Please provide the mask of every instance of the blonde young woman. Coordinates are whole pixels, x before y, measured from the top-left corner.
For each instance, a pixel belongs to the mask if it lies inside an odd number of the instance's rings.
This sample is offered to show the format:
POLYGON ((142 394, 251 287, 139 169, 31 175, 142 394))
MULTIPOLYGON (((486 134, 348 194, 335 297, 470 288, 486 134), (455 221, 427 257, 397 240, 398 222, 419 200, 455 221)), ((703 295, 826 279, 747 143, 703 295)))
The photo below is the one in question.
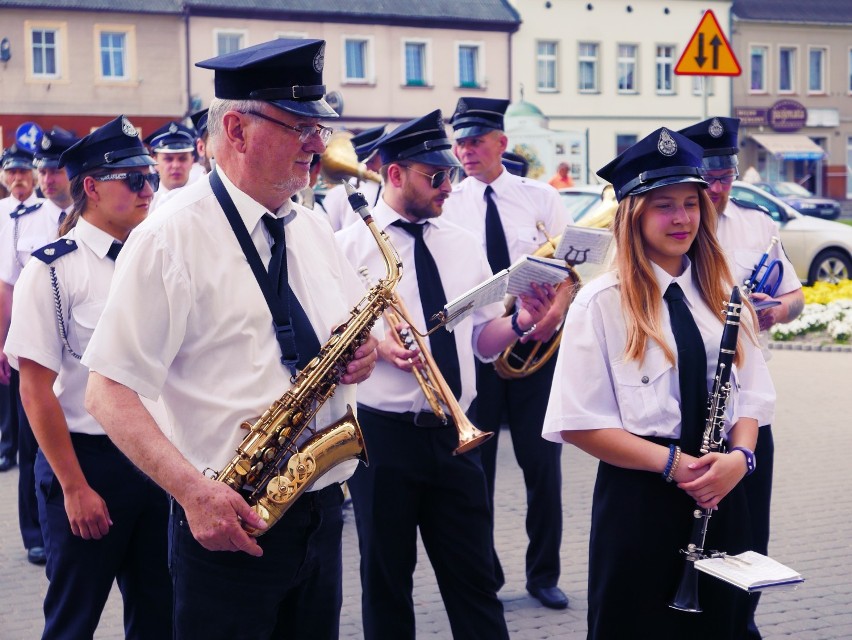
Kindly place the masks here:
POLYGON ((690 434, 703 431, 707 397, 716 368, 723 325, 720 311, 734 284, 715 236, 716 214, 700 175, 702 148, 674 132, 660 128, 597 172, 613 184, 619 204, 613 227, 618 252, 613 270, 585 286, 569 310, 557 366, 542 435, 548 440, 570 443, 600 459, 593 500, 589 571, 589 638, 613 640, 640 637, 740 638, 746 633, 748 595, 703 575, 699 579, 699 597, 704 613, 685 613, 668 607, 678 585, 696 506, 715 509, 705 547, 735 553, 747 550, 750 536, 740 482, 753 466, 758 417, 774 401, 774 391, 762 356, 753 339, 753 315, 743 313, 725 425, 729 453, 713 453, 700 457, 690 434), (674 339, 669 305, 685 305, 697 329, 692 354, 674 339), (680 381, 691 372, 698 377, 695 385, 680 381))

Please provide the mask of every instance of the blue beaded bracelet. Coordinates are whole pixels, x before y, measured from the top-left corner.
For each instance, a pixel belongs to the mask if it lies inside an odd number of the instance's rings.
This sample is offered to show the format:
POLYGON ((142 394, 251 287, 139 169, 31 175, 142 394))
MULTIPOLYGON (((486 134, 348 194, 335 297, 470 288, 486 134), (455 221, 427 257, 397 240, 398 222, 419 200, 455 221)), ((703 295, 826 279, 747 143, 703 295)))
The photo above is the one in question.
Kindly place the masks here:
POLYGON ((669 448, 669 454, 667 463, 665 468, 662 474, 663 479, 670 481, 669 476, 675 457, 676 449, 676 445, 670 443, 669 448))

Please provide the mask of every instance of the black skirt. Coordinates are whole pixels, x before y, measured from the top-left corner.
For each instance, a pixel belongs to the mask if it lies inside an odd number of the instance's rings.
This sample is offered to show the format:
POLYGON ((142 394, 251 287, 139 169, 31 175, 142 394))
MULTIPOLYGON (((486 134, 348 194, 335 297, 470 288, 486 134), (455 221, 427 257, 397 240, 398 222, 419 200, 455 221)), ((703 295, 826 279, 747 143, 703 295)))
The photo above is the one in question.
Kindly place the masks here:
MULTIPOLYGON (((685 562, 681 549, 685 549, 689 541, 694 520, 692 513, 697 507, 694 501, 674 483, 666 483, 658 473, 624 469, 600 462, 594 492, 590 541, 588 638, 602 640, 634 639, 638 637, 732 640, 745 637, 750 597, 748 593, 698 571, 698 593, 703 613, 685 613, 669 607, 681 578, 685 562)), ((751 536, 745 496, 740 483, 721 503, 710 519, 705 550, 717 550, 735 554, 750 549, 751 536)))

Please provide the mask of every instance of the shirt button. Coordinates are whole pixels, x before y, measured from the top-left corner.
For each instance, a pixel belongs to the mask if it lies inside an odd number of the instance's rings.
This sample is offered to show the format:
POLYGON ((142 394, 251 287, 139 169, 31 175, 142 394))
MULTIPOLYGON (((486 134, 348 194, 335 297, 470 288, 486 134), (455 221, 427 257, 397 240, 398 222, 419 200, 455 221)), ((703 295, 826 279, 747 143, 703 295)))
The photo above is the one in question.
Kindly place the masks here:
POLYGON ((649 380, 648 376, 644 376, 640 379, 643 384, 647 384, 649 381, 649 380))

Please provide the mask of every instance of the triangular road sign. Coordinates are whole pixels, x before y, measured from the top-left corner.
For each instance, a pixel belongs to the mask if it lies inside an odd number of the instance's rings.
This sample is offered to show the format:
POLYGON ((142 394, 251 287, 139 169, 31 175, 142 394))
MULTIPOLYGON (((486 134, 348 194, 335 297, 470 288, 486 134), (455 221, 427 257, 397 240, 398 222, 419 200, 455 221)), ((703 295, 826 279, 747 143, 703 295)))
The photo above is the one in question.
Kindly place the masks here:
POLYGON ((675 73, 679 75, 737 76, 741 75, 741 69, 729 43, 721 29, 712 10, 706 10, 698 26, 675 67, 675 73))

